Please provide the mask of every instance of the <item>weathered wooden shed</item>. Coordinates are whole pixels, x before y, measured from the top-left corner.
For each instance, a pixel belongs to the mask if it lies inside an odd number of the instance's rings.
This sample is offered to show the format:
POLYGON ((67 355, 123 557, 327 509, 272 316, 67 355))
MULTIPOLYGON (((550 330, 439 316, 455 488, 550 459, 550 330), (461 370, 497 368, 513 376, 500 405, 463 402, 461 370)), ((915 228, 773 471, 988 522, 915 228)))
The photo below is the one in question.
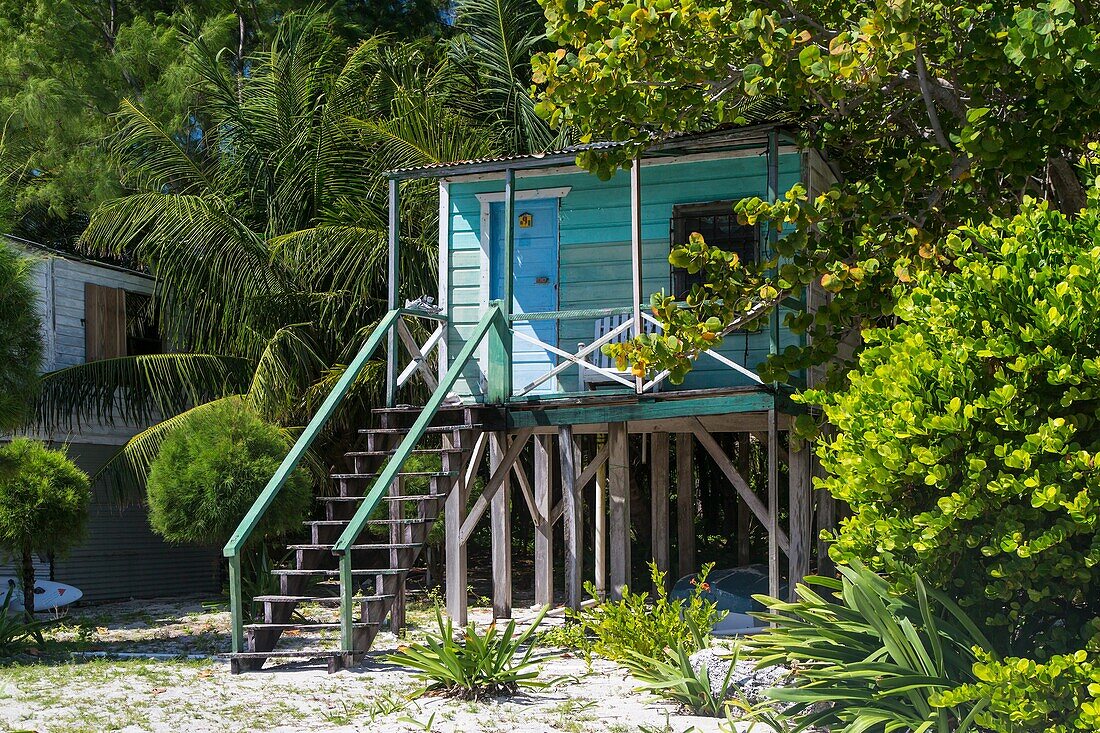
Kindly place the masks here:
MULTIPOLYGON (((357 659, 385 619, 402 624, 403 582, 435 520, 445 524, 447 611, 461 624, 467 616, 467 541, 486 514, 492 527, 493 605, 498 618, 512 613, 511 503, 523 500, 535 526, 535 600, 553 603, 555 524, 563 524, 565 603, 576 608, 586 578, 613 598, 621 593, 641 559, 632 554, 630 496, 631 446, 645 446, 652 499, 653 560, 670 569, 670 497, 676 492, 679 571, 694 572, 694 451, 706 451, 748 511, 767 529, 771 592, 809 573, 814 522, 809 448, 784 440, 796 410, 788 387, 762 383, 753 368, 768 355, 800 340, 782 325, 787 309, 817 308, 827 295, 815 287, 792 295, 779 309, 754 308, 727 326, 722 347, 703 355, 683 385, 671 386, 665 373, 640 378, 617 371, 600 349, 604 344, 661 328, 646 307, 652 292, 684 292, 692 276, 669 267, 669 250, 697 230, 712 244, 760 261, 771 257, 778 232, 738 223, 731 207, 740 198, 773 199, 799 181, 814 192, 831 180, 829 168, 817 152, 800 150, 782 127, 762 125, 666 139, 650 147, 632 166, 604 182, 575 166, 580 147, 559 152, 398 170, 390 173, 390 311, 284 464, 283 477, 325 422, 362 365, 376 351, 386 350, 389 408, 378 411, 378 426, 364 428, 364 445, 348 455, 348 469, 334 475, 339 494, 325 502, 325 519, 310 521, 312 542, 299 546, 296 567, 285 570, 282 594, 265 598, 265 623, 244 627, 234 601, 236 666, 239 670, 281 653, 271 651, 298 603, 318 598, 299 592, 310 575, 331 579, 340 611, 340 650, 323 653, 334 666, 357 659), (401 186, 426 179, 439 183, 439 292, 402 306, 401 268, 401 186), (767 449, 767 492, 758 497, 744 477, 744 455, 729 455, 720 436, 733 433, 742 454, 751 436, 767 449), (416 473, 402 468, 415 452, 439 454, 441 470, 430 473, 427 493, 402 489, 416 473), (432 393, 426 403, 412 404, 408 384, 418 377, 432 393), (593 530, 594 563, 584 563, 582 530, 593 530), (470 496, 484 457, 489 464, 481 494, 470 496), (764 328, 743 328, 758 316, 768 320, 764 328), (780 524, 780 506, 788 507, 789 523, 780 524)), ((239 563, 244 543, 282 483, 278 474, 225 549, 232 568, 239 563)), ((822 501, 818 523, 829 524, 831 504, 822 501)))
MULTIPOLYGON (((153 278, 130 267, 12 237, 5 237, 5 243, 33 260, 33 275, 44 350, 43 371, 61 370, 100 360, 161 351, 163 347, 152 323, 153 278)), ((219 588, 218 557, 211 548, 171 546, 151 531, 146 508, 136 504, 123 507, 100 485, 95 485, 85 540, 63 557, 41 558, 36 570, 38 577, 69 583, 83 590, 85 600, 97 601, 213 593, 219 588)), ((65 450, 83 471, 93 474, 103 467, 132 436, 148 426, 119 421, 80 420, 48 431, 36 428, 29 435, 65 450)), ((0 576, 14 574, 14 567, 0 562, 0 576)))

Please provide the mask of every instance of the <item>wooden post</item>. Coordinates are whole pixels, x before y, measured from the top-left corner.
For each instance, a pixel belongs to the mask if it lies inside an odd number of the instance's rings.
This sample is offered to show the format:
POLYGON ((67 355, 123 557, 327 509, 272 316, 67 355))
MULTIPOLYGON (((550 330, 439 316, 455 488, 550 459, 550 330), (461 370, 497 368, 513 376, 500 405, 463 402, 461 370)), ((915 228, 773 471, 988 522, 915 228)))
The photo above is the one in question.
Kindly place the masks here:
MULTIPOLYGON (((637 157, 633 162, 630 171, 631 240, 632 282, 633 316, 633 334, 638 337, 643 331, 643 324, 641 312, 643 295, 642 252, 641 175, 640 177, 641 158, 637 157)), ((635 392, 641 394, 643 385, 643 377, 635 377, 635 392)))
POLYGON ((651 435, 651 517, 653 560, 659 570, 665 574, 666 590, 672 580, 669 576, 670 567, 669 548, 669 469, 670 462, 669 439, 668 433, 658 432, 651 435))
MULTIPOLYGON (((459 484, 448 495, 445 502, 445 575, 447 612, 456 625, 465 626, 467 622, 467 567, 466 544, 461 537, 461 529, 466 517, 467 496, 465 487, 459 484)), ((453 461, 454 453, 443 452, 444 470, 457 470, 458 466, 448 465, 453 461)), ((445 433, 443 437, 443 447, 454 448, 454 437, 445 433)))
MULTIPOLYGON (((594 511, 594 584, 598 597, 601 601, 607 598, 607 531, 608 511, 607 504, 608 472, 606 462, 598 467, 595 480, 594 511)), ((602 436, 597 441, 598 445, 607 438, 602 436)))
POLYGON ((551 522, 552 490, 554 481, 552 457, 553 451, 553 436, 548 434, 536 435, 534 443, 534 495, 536 512, 538 516, 534 541, 535 559, 535 604, 539 606, 552 604, 554 599, 553 586, 553 526, 551 522))
POLYGON ((793 601, 797 598, 796 586, 810 572, 810 554, 812 527, 812 501, 810 485, 810 465, 808 448, 804 442, 797 450, 792 445, 789 451, 790 459, 788 466, 790 518, 789 534, 790 550, 788 557, 789 567, 788 575, 789 581, 788 598, 793 601))
MULTIPOLYGON (((748 566, 751 562, 751 512, 744 499, 737 495, 737 554, 739 566, 748 566)), ((751 475, 751 438, 749 433, 739 433, 737 437, 738 443, 738 467, 744 477, 748 480, 751 475)))
POLYGON ((768 461, 767 480, 768 502, 767 506, 768 518, 768 557, 769 579, 769 595, 774 598, 779 598, 781 581, 780 576, 779 545, 778 541, 779 533, 778 444, 779 437, 778 433, 777 412, 773 409, 768 411, 768 440, 767 449, 768 461))
MULTIPOLYGON (((835 565, 828 553, 828 543, 820 538, 820 533, 824 530, 831 530, 835 528, 837 523, 837 511, 836 500, 827 489, 819 489, 811 493, 816 497, 817 507, 817 525, 818 535, 816 551, 817 555, 817 574, 828 577, 835 575, 835 565)), ((824 472, 819 459, 811 452, 811 478, 824 478, 824 472)))
POLYGON ((629 585, 631 578, 630 487, 629 436, 626 422, 608 424, 609 458, 610 549, 610 595, 613 600, 621 599, 625 588, 629 585))
MULTIPOLYGON (((505 474, 500 487, 492 497, 490 506, 491 526, 492 578, 493 610, 494 618, 511 618, 512 608, 511 557, 511 466, 504 466, 505 474)), ((506 448, 507 434, 503 432, 493 433, 490 444, 490 470, 493 475, 501 469, 506 448)))
POLYGON ((577 480, 577 467, 579 463, 579 451, 573 435, 572 426, 564 425, 559 428, 559 450, 561 465, 561 475, 563 511, 564 548, 566 604, 569 609, 579 610, 582 599, 583 544, 582 539, 582 528, 583 524, 582 511, 583 504, 577 480))
POLYGON ((689 433, 679 433, 676 437, 677 491, 677 530, 678 552, 678 575, 682 577, 695 571, 695 501, 694 496, 693 435, 689 433))
MULTIPOLYGON (((396 585, 395 596, 390 612, 390 624, 391 632, 398 636, 403 636, 406 623, 406 582, 402 580, 396 585)), ((406 526, 395 522, 389 528, 390 544, 400 544, 408 541, 406 537, 406 526)), ((398 520, 403 518, 404 512, 404 503, 399 501, 392 501, 389 508, 389 516, 391 520, 398 520)), ((390 486, 389 493, 391 497, 403 496, 404 491, 404 480, 399 476, 390 486)), ((396 568, 401 567, 400 562, 401 549, 390 548, 389 553, 390 568, 396 568)))
MULTIPOLYGON (((388 215, 389 219, 388 240, 387 301, 390 311, 400 307, 399 297, 400 259, 399 245, 400 241, 399 181, 391 178, 388 182, 388 215)), ((386 404, 390 407, 395 406, 399 365, 398 354, 398 338, 396 328, 390 330, 387 336, 386 391, 386 404)))

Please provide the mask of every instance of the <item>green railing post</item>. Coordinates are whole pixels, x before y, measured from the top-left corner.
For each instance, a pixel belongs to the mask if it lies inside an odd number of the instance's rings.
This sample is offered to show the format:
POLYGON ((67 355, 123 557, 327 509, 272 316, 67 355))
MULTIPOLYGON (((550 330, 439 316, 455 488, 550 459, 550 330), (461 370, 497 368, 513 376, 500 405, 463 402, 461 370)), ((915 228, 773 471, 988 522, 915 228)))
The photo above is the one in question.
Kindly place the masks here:
POLYGON ((354 653, 354 581, 352 563, 352 547, 398 474, 431 423, 442 404, 482 342, 490 332, 498 332, 509 327, 498 304, 493 302, 452 362, 429 399, 380 473, 376 476, 372 487, 361 502, 358 509, 333 547, 333 553, 339 556, 341 589, 341 611, 340 615, 342 650, 347 654, 354 653))
POLYGON ((231 623, 231 648, 234 653, 239 653, 244 650, 243 607, 241 573, 241 557, 239 552, 229 557, 229 576, 231 623))
POLYGON ((241 580, 241 554, 246 543, 264 515, 292 473, 297 467, 335 411, 340 405, 365 366, 391 331, 402 314, 402 310, 391 310, 384 316, 296 441, 269 482, 245 515, 223 549, 223 555, 229 559, 229 573, 233 652, 243 651, 243 602, 241 580))
POLYGON ((500 301, 494 301, 491 305, 502 309, 502 317, 496 321, 489 334, 487 377, 487 399, 490 404, 504 404, 511 398, 513 390, 512 343, 509 321, 505 315, 500 301))

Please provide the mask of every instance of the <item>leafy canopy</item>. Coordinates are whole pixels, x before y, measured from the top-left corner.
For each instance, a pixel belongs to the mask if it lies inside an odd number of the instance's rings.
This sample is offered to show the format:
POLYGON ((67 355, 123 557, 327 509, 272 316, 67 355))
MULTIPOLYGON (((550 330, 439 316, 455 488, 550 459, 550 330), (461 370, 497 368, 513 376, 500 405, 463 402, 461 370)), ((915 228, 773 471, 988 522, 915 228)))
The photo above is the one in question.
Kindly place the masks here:
POLYGON ((17 557, 32 551, 47 553, 64 554, 83 538, 91 495, 88 477, 68 459, 63 451, 50 450, 39 442, 24 438, 18 438, 0 447, 0 549, 17 557))
POLYGON ((1100 191, 1089 191, 1089 207, 1071 219, 1044 202, 1026 199, 1018 215, 961 228, 946 238, 942 250, 951 260, 952 272, 916 275, 913 289, 900 295, 895 311, 899 326, 865 332, 866 346, 845 392, 807 392, 805 399, 822 407, 837 435, 820 443, 819 454, 829 475, 819 486, 853 507, 830 549, 840 562, 861 561, 892 574, 913 569, 932 585, 946 590, 990 629, 996 651, 1047 654, 1078 649, 1100 629, 1100 453, 1100 276, 1100 191))
MULTIPOLYGON (((290 446, 285 431, 264 421, 238 399, 225 399, 191 415, 168 435, 151 467, 148 483, 149 519, 155 531, 173 543, 222 544, 227 540, 277 469, 290 446)), ((284 534, 298 528, 313 499, 309 475, 300 469, 292 474, 261 522, 256 537, 284 534)))
MULTIPOLYGON (((40 412, 50 423, 65 423, 65 416, 107 417, 114 409, 139 418, 160 415, 166 420, 137 435, 107 470, 122 497, 139 497, 144 476, 164 437, 186 411, 229 395, 243 395, 267 419, 289 427, 306 423, 386 310, 386 184, 380 172, 391 168, 479 157, 498 151, 496 138, 469 109, 469 75, 437 43, 401 43, 382 35, 349 49, 328 14, 313 11, 285 14, 267 46, 248 55, 249 75, 239 79, 216 38, 190 37, 186 48, 205 127, 200 140, 182 139, 139 103, 125 103, 118 117, 120 127, 113 146, 130 193, 98 207, 81 241, 98 252, 129 256, 156 272, 161 298, 160 329, 178 349, 196 353, 127 358, 79 366, 45 378, 40 412)), ((402 190, 403 298, 435 291, 437 189, 412 183, 402 190)), ((334 461, 355 425, 380 395, 381 362, 369 364, 338 419, 329 425, 316 449, 334 461)))
POLYGON ((31 277, 32 262, 18 253, 4 242, 0 240, 0 433, 11 431, 20 426, 29 415, 33 397, 37 389, 39 368, 42 361, 42 348, 39 319, 31 277))
MULTIPOLYGON (((1047 198, 1068 211, 1084 204, 1084 193, 1071 164, 1100 127, 1100 16, 1092 3, 1067 0, 921 0, 826 2, 815 0, 543 0, 549 37, 562 48, 535 58, 535 76, 541 87, 538 109, 554 125, 576 125, 583 139, 609 139, 628 143, 620 151, 582 153, 578 162, 606 176, 656 136, 760 119, 761 113, 790 123, 800 143, 826 151, 841 180, 812 201, 800 185, 775 204, 747 200, 738 208, 744 220, 775 223, 785 234, 778 245, 780 260, 761 263, 745 281, 747 296, 768 301, 769 292, 757 293, 762 279, 779 292, 819 279, 834 299, 814 317, 796 312, 788 318, 792 331, 812 334, 811 345, 773 357, 764 375, 775 379, 835 355, 841 337, 893 312, 894 285, 910 281, 918 271, 950 266, 952 256, 939 244, 949 230, 964 223, 1009 214, 1025 194, 1047 198)), ((642 343, 622 355, 629 361, 649 360, 648 368, 670 366, 717 343, 696 326, 712 316, 722 316, 722 298, 713 296, 686 321, 672 320, 666 333, 684 342, 663 355, 642 343)))

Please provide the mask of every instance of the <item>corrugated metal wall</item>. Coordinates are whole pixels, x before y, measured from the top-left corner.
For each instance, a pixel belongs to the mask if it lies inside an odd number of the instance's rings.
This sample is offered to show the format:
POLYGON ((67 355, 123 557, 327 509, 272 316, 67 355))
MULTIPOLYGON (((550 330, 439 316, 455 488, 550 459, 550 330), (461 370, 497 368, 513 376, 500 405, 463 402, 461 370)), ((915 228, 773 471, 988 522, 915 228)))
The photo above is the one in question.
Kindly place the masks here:
MULTIPOLYGON (((87 600, 106 600, 192 594, 216 594, 219 590, 220 554, 217 549, 169 545, 151 531, 146 510, 142 505, 122 508, 107 497, 102 487, 97 487, 88 519, 88 530, 85 541, 66 557, 54 559, 53 579, 81 588, 87 600)), ((97 470, 116 450, 109 446, 73 444, 69 446, 70 454, 83 469, 90 472, 97 470)))

